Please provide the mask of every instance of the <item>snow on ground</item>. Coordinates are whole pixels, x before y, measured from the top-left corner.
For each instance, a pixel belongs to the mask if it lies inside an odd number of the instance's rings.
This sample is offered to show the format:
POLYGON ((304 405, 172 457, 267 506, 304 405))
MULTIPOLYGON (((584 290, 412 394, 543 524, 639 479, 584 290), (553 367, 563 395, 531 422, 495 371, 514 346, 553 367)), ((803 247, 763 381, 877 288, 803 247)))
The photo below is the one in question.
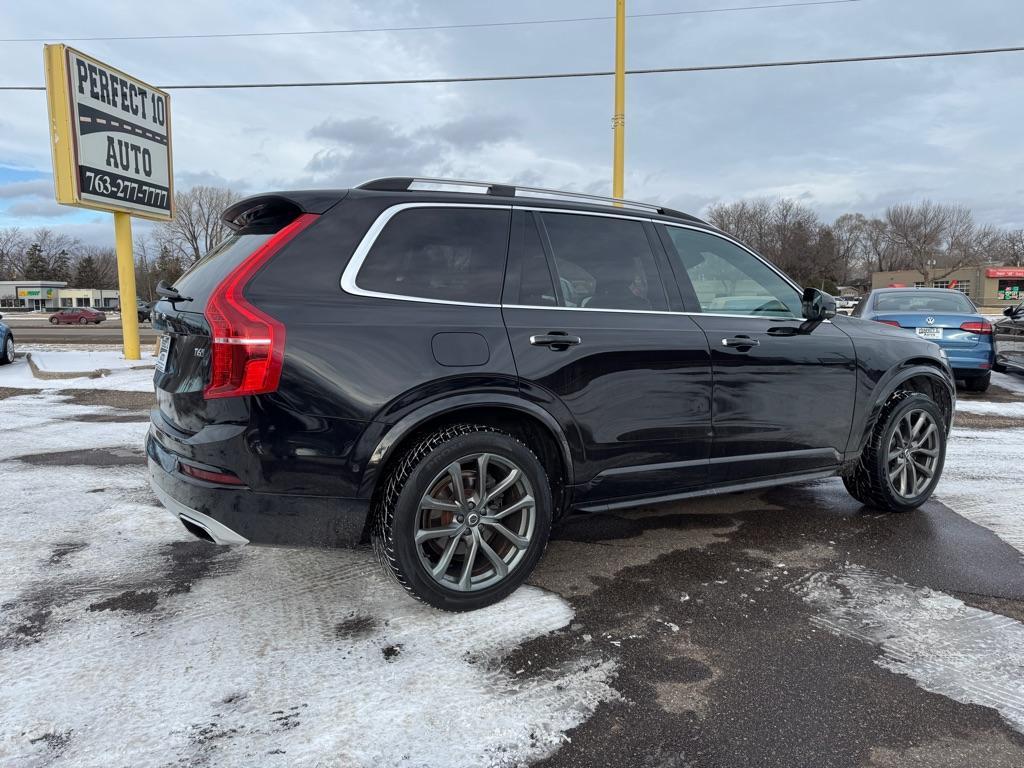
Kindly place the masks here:
POLYGON ((992 372, 992 384, 1020 395, 1024 397, 1024 373, 1012 372, 1004 373, 992 372))
POLYGON ((910 677, 925 690, 965 703, 992 707, 1016 730, 1024 732, 1024 624, 1008 617, 964 605, 961 601, 941 592, 916 587, 852 564, 839 573, 811 573, 794 587, 807 603, 821 612, 811 622, 839 636, 851 637, 879 647, 881 652, 875 662, 884 668, 910 677))
MULTIPOLYGON (((111 374, 95 378, 83 377, 68 379, 43 379, 35 377, 25 357, 18 357, 12 364, 0 366, 0 388, 57 390, 72 389, 107 389, 123 391, 153 391, 152 353, 143 353, 144 361, 124 361, 120 352, 105 351, 101 352, 50 352, 44 354, 33 352, 33 360, 38 364, 60 366, 90 359, 96 361, 98 365, 69 369, 76 372, 98 368, 111 369, 111 374), (144 365, 149 367, 139 368, 129 367, 129 363, 135 365, 144 365)), ((60 367, 51 370, 70 370, 60 367)))
POLYGON ((1024 421, 1020 429, 962 429, 954 427, 948 445, 943 474, 936 491, 936 497, 957 513, 990 530, 1024 554, 1024 505, 1021 501, 1019 490, 1024 484, 1024 421))
POLYGON ((81 420, 109 416, 113 409, 76 405, 61 393, 43 392, 4 399, 5 440, 0 441, 0 675, 0 764, 76 766, 198 764, 224 765, 453 766, 519 765, 551 753, 601 702, 618 697, 609 682, 615 671, 610 662, 582 657, 550 669, 504 669, 500 660, 523 642, 568 625, 574 612, 562 598, 528 586, 492 608, 467 614, 443 614, 415 602, 382 574, 369 551, 301 551, 247 547, 235 551, 194 541, 156 501, 148 487, 140 453, 146 424, 81 420), (105 446, 106 466, 82 465, 62 457, 48 463, 46 453, 105 446))

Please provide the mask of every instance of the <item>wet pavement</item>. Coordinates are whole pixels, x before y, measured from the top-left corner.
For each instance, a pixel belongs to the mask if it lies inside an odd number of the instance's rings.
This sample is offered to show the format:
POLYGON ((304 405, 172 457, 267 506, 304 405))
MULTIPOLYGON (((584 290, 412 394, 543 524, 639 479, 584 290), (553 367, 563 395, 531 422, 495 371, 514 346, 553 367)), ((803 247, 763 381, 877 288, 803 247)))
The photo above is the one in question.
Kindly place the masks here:
MULTIPOLYGON (((454 617, 417 606, 381 577, 368 551, 330 553, 246 548, 235 552, 189 540, 155 503, 144 482, 144 458, 133 441, 144 431, 150 395, 96 391, 55 395, 0 390, 0 408, 38 409, 97 445, 30 444, 0 464, 0 484, 44 487, 53 472, 64 472, 69 514, 25 535, 10 524, 20 506, 7 503, 5 535, 13 541, 0 610, 0 676, 16 673, 0 721, 0 763, 161 765, 175 762, 235 765, 387 765, 716 766, 1024 766, 1024 570, 1012 503, 988 524, 994 504, 962 505, 978 470, 1012 479, 1014 457, 1024 443, 1024 393, 995 387, 985 395, 963 395, 952 440, 988 452, 990 468, 950 466, 935 499, 918 511, 893 516, 862 508, 836 480, 570 519, 558 527, 528 588, 489 610, 454 617), (95 744, 107 720, 135 713, 130 702, 146 693, 166 696, 158 716, 137 715, 110 764, 95 744), (108 708, 100 721, 72 708, 47 708, 48 673, 73 681, 83 702, 108 708), (89 527, 91 511, 125 526, 121 532, 89 527), (86 680, 106 670, 114 698, 86 680), (176 681, 178 662, 189 685, 176 681), (956 498, 961 514, 942 503, 956 498)), ((32 514, 59 517, 64 508, 55 504, 32 514)), ((1014 489, 990 488, 994 500, 1014 489)))

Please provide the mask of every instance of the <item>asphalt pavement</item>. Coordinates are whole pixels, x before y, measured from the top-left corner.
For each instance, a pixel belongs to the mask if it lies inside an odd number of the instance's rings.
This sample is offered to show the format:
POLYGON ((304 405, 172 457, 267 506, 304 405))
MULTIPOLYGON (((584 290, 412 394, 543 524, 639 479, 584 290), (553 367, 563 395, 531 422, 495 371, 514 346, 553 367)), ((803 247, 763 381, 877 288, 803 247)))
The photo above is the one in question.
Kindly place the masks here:
MULTIPOLYGON (((98 324, 78 325, 70 324, 54 325, 49 323, 47 319, 38 316, 20 317, 13 314, 4 314, 3 322, 11 328, 18 344, 34 344, 39 343, 62 344, 120 344, 122 340, 122 330, 120 318, 109 319, 98 324)), ((140 340, 143 345, 153 344, 158 335, 153 329, 151 323, 146 322, 139 325, 140 340)))
MULTIPOLYGON (((550 684, 553 676, 584 666, 613 668, 612 688, 538 765, 558 766, 847 768, 851 766, 1018 768, 1024 764, 1024 573, 1020 550, 935 499, 911 514, 882 514, 855 503, 836 479, 821 482, 656 506, 627 512, 572 517, 559 525, 530 584, 561 596, 575 613, 569 624, 488 656, 488 624, 469 631, 472 615, 446 621, 442 644, 478 643, 480 656, 453 649, 450 662, 480 666, 487 685, 504 691, 495 703, 550 684)), ((30 657, 46 643, 84 642, 78 623, 102 610, 120 618, 124 638, 155 637, 173 649, 179 626, 188 628, 192 652, 223 640, 200 638, 194 626, 207 614, 230 610, 225 586, 263 549, 228 553, 222 548, 182 541, 174 544, 172 578, 154 580, 141 564, 137 580, 129 564, 117 573, 122 587, 84 584, 74 570, 75 552, 53 549, 63 576, 33 585, 4 606, 15 618, 24 603, 28 618, 10 619, 8 643, 30 657), (82 589, 91 597, 74 602, 82 589)), ((288 599, 280 605, 252 594, 239 621, 270 633, 260 648, 297 646, 285 665, 296 665, 303 687, 326 670, 306 657, 334 642, 338 661, 366 643, 380 643, 381 665, 416 656, 416 640, 407 634, 403 644, 384 640, 422 611, 378 579, 368 551, 326 566, 306 553, 281 551, 259 569, 264 589, 288 584, 288 599), (359 613, 363 600, 388 603, 377 618, 359 613), (296 595, 312 595, 310 606, 303 610, 296 595)), ((994 387, 985 395, 960 395, 975 407, 959 415, 952 439, 962 443, 987 435, 1023 442, 1022 393, 994 387)), ((94 469, 99 492, 110 473, 144 470, 141 447, 114 450, 70 445, 60 452, 23 454, 7 467, 94 469)), ((69 420, 143 425, 152 399, 149 393, 67 392, 69 420)), ((191 743, 213 765, 248 733, 256 715, 251 704, 227 738, 225 725, 190 732, 191 743)), ((288 728, 268 742, 285 763, 324 732, 288 728)), ((443 662, 408 679, 381 676, 373 698, 409 695, 411 681, 444 673, 443 662)), ((422 713, 450 745, 470 741, 468 734, 449 729, 454 713, 422 713)), ((74 748, 76 733, 56 731, 51 756, 74 748)), ((304 724, 326 703, 295 697, 304 724)), ((552 715, 536 716, 525 707, 520 714, 540 736, 552 715)), ((524 765, 495 751, 482 765, 524 765)), ((362 695, 362 686, 346 682, 339 703, 362 695)), ((25 391, 0 390, 0 409, 25 391)), ((236 683, 252 699, 259 693, 253 682, 236 683)), ((548 695, 573 687, 575 678, 567 676, 548 695)), ((479 711, 480 728, 487 729, 493 715, 479 711)), ((510 602, 492 608, 494 617, 513 609, 510 602)), ((196 682, 201 702, 216 698, 196 682)), ((946 466, 950 484, 956 484, 956 466, 946 466)), ((412 728, 420 716, 406 713, 412 728)), ((118 546, 132 546, 133 533, 118 546)), ((141 487, 131 499, 145 500, 141 487)))

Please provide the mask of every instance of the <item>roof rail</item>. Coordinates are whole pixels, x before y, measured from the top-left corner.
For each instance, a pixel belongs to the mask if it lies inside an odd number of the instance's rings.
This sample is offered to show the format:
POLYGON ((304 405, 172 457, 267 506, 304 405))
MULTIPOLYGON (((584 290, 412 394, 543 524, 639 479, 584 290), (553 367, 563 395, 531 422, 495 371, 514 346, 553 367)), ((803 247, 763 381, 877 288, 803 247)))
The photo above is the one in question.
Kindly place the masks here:
POLYGON ((689 215, 654 204, 595 195, 534 187, 528 187, 490 182, 419 177, 389 177, 368 181, 358 186, 358 189, 385 191, 434 190, 438 191, 465 192, 510 197, 535 197, 559 199, 567 199, 637 209, 655 213, 692 219, 689 215))

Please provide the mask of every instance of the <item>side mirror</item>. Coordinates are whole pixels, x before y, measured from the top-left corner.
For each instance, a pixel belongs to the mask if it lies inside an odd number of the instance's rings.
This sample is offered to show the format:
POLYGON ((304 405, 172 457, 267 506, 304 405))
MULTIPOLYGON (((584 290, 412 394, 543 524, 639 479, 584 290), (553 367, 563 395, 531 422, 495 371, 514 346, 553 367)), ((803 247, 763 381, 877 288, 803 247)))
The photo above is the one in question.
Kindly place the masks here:
POLYGON ((836 316, 837 312, 836 298, 816 288, 805 288, 802 297, 802 311, 805 319, 816 324, 836 316))

